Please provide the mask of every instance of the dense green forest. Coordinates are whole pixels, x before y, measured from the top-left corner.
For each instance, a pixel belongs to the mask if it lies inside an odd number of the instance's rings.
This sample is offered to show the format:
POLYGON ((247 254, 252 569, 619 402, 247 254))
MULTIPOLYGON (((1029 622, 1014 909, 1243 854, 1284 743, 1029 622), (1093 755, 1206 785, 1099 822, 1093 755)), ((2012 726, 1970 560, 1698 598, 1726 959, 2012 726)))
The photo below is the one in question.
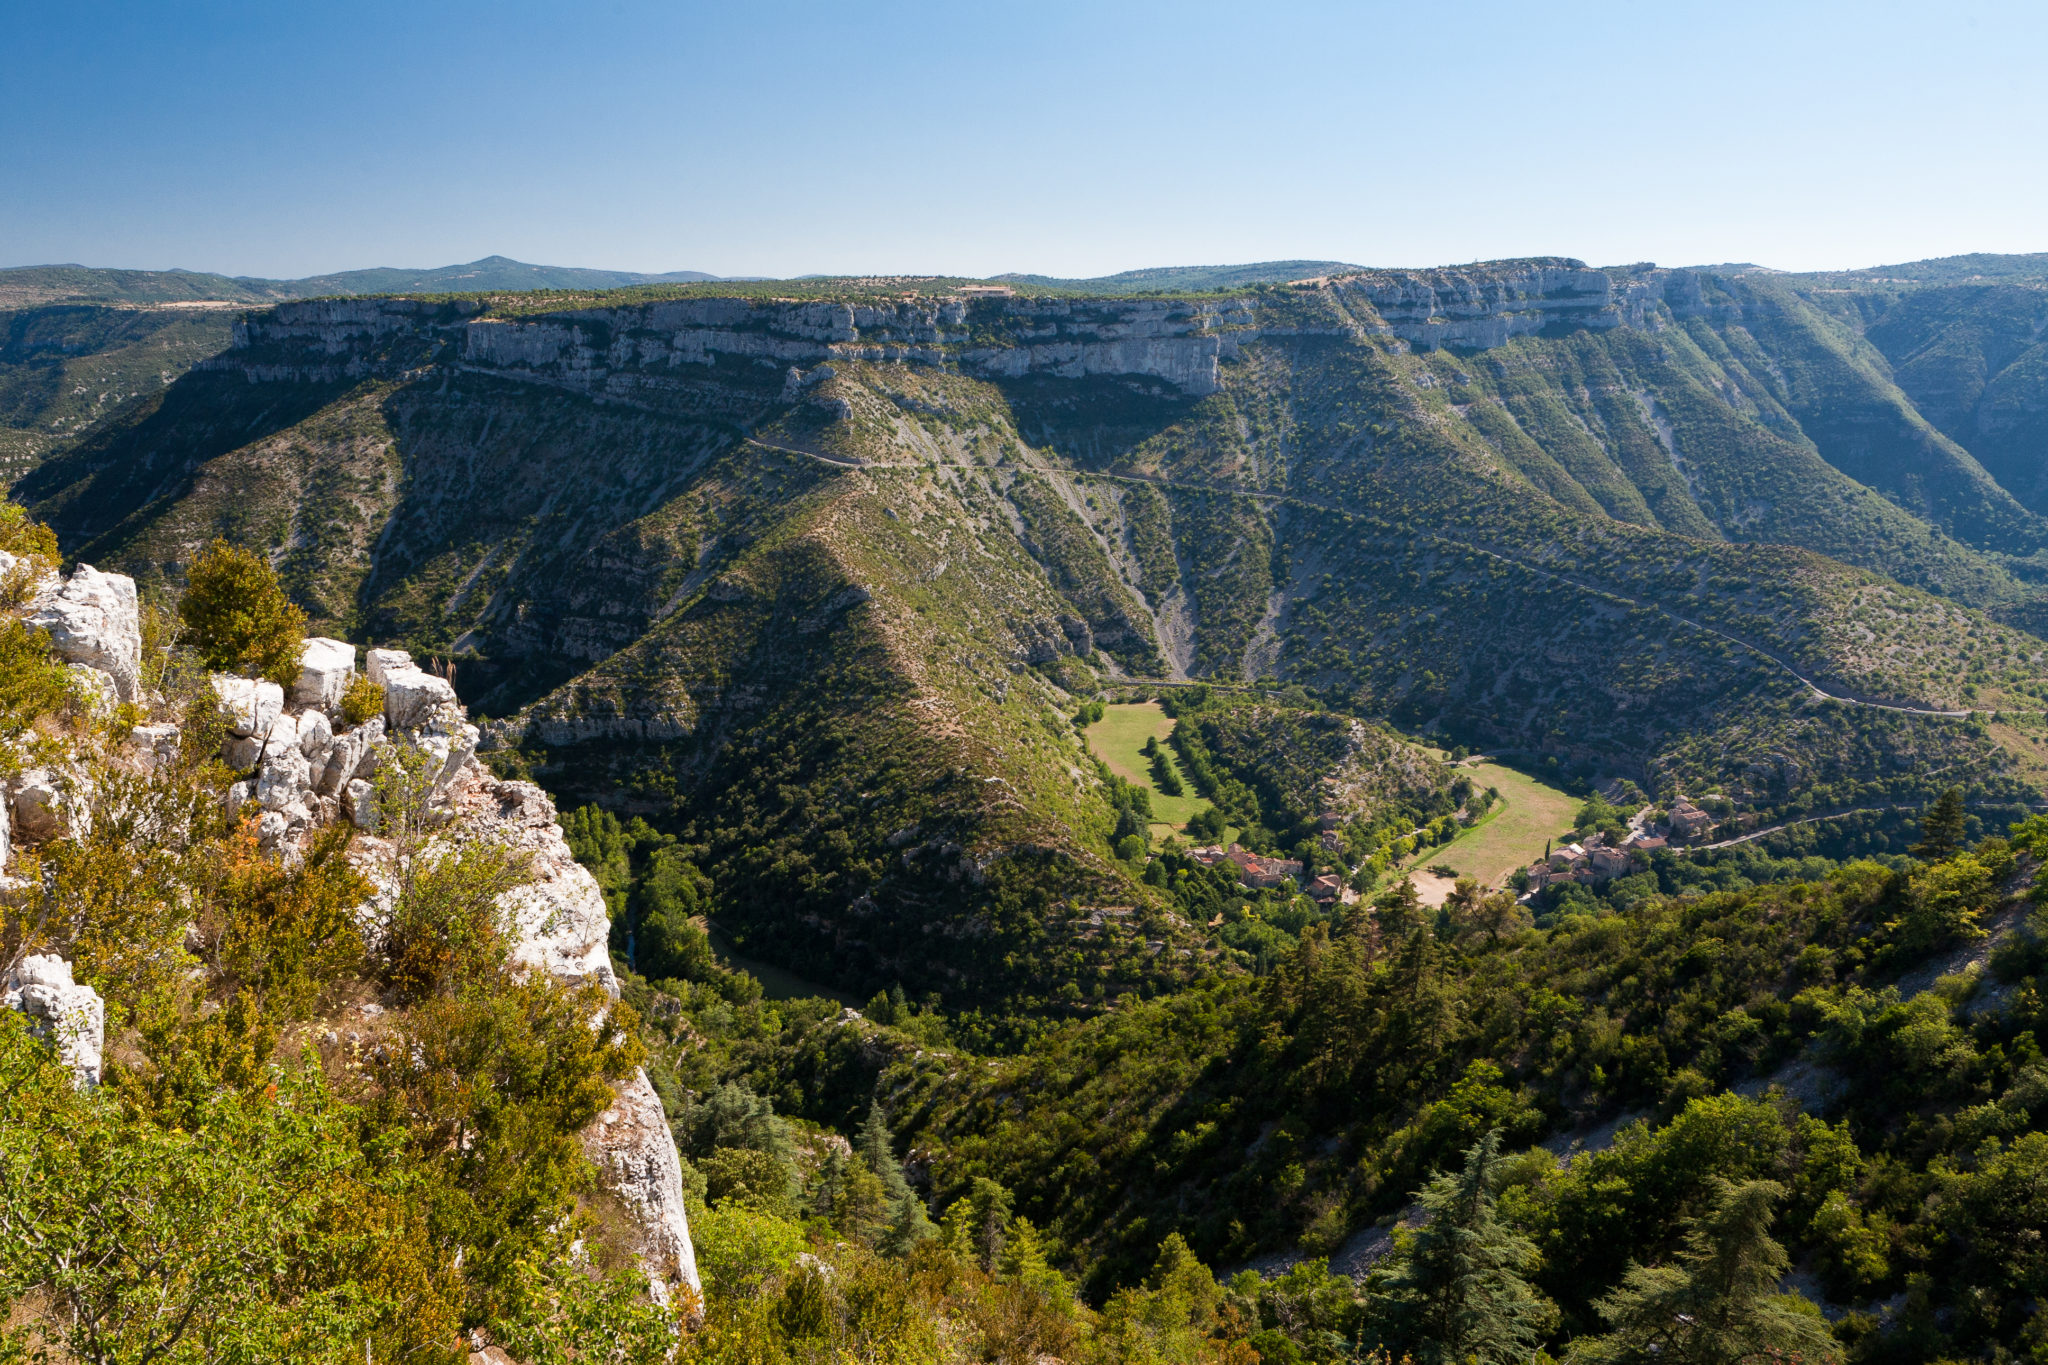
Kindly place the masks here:
MULTIPOLYGON (((1834 865, 1819 875, 1724 891, 1574 907, 1541 930, 1504 895, 1429 912, 1400 884, 1351 911, 1296 920, 1262 975, 1223 973, 1094 1019, 994 1040, 982 1022, 884 991, 857 1018, 829 1000, 762 1000, 754 983, 692 950, 674 979, 634 985, 658 1082, 675 1098, 678 1131, 718 1205, 766 1207, 728 1171, 746 1162, 701 1107, 749 1104, 801 1135, 819 1124, 868 1141, 887 1122, 934 1210, 999 1203, 1009 1221, 1094 1303, 1158 1280, 1161 1239, 1221 1268, 1291 1248, 1292 1269, 1223 1276, 1217 1334, 1239 1332, 1264 1359, 1336 1361, 1377 1349, 1429 1358, 1523 1359, 1538 1346, 1575 1359, 1635 1358, 1645 1298, 1692 1302, 1760 1334, 1743 1350, 1702 1344, 1688 1359, 1737 1360, 1774 1346, 1788 1357, 1893 1361, 2024 1355, 2041 1344, 2039 1225, 2048 1212, 2048 1064, 2041 1056, 2048 917, 2032 887, 2048 831, 2040 818, 1965 850, 1937 812, 1915 858, 1834 865), (1485 1346, 1492 1309, 1446 1320, 1426 1307, 1452 1274, 1476 1275, 1525 1331, 1485 1346), (1755 1272, 1747 1290, 1684 1279, 1729 1256, 1755 1272), (1443 1241, 1450 1218, 1471 1219, 1471 1239, 1443 1241), (1357 1282, 1330 1273, 1330 1259, 1365 1270, 1357 1282)), ((660 847, 637 883, 622 861, 628 896, 662 901, 660 847)), ((587 857, 616 827, 579 811, 587 857)), ((756 1134, 739 1147, 775 1155, 782 1138, 756 1134)), ((803 1184, 797 1158, 784 1156, 784 1188, 803 1184)))

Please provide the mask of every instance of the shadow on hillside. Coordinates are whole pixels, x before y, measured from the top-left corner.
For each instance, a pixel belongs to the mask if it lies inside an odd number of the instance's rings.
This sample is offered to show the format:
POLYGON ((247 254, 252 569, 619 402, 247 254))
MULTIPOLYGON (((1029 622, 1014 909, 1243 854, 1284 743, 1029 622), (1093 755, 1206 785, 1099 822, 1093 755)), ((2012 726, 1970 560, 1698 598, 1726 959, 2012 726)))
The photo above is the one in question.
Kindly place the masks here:
POLYGON ((1013 426, 1033 446, 1050 449, 1082 469, 1099 470, 1114 466, 1133 448, 1189 417, 1194 401, 1161 382, 1123 376, 1094 376, 1076 380, 1035 374, 995 382, 1009 408, 1013 426))
POLYGON ((12 487, 11 494, 56 531, 65 555, 77 557, 117 538, 116 531, 153 504, 182 495, 205 463, 301 422, 349 390, 350 384, 251 384, 239 375, 194 371, 180 378, 161 394, 127 404, 71 450, 42 464, 12 487))

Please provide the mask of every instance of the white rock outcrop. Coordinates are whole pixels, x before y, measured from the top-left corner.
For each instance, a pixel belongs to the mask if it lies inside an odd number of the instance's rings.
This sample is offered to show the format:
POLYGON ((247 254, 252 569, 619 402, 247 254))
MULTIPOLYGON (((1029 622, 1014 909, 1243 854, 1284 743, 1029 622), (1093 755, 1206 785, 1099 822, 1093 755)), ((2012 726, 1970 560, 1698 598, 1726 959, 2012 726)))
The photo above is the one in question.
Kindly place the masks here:
POLYGON ((312 790, 310 765, 295 743, 283 746, 273 746, 265 755, 258 771, 256 790, 256 800, 266 811, 283 811, 312 790))
POLYGON ((268 736, 284 709, 283 689, 273 682, 217 673, 211 680, 211 684, 228 719, 230 733, 236 737, 268 736))
POLYGON ((687 1289, 701 1309, 702 1289, 684 1204, 680 1160, 662 1103, 641 1067, 617 1086, 615 1102, 582 1134, 583 1143, 605 1186, 634 1212, 639 1245, 635 1248, 655 1299, 662 1304, 674 1303, 679 1290, 687 1289))
POLYGON ((366 651, 366 675, 385 690, 385 717, 392 731, 419 729, 439 725, 446 727, 461 723, 461 712, 453 686, 445 679, 421 669, 406 651, 380 648, 366 651))
POLYGON ((103 573, 83 563, 65 580, 47 580, 26 620, 49 634, 54 655, 67 663, 85 665, 112 677, 119 701, 136 702, 141 694, 140 669, 141 648, 138 604, 134 580, 124 575, 103 573))
POLYGON ((45 770, 33 770, 23 774, 15 783, 11 800, 14 832, 24 839, 37 843, 56 836, 64 830, 62 792, 57 777, 45 770))
POLYGON ((102 1074, 105 1018, 104 1002, 94 989, 73 981, 71 964, 57 955, 27 956, 10 971, 0 992, 0 1005, 27 1015, 33 1031, 52 1044, 60 1061, 72 1071, 75 1083, 83 1089, 98 1085, 102 1074))
POLYGON ((415 667, 386 670, 383 681, 385 692, 385 717, 393 729, 414 729, 428 726, 452 716, 457 704, 455 689, 447 680, 415 667))
POLYGON ((383 741, 385 732, 384 720, 380 717, 374 717, 362 726, 335 736, 327 750, 325 762, 315 781, 315 789, 320 795, 337 797, 347 789, 351 782, 361 776, 373 747, 383 741))
POLYGON ((298 718, 298 743, 301 753, 317 768, 323 768, 334 738, 334 731, 328 716, 321 710, 308 710, 298 718))
POLYGON ((222 758, 229 768, 236 772, 245 772, 255 767, 263 752, 264 740, 256 736, 230 736, 224 742, 222 748, 222 758))
MULTIPOLYGON (((303 673, 288 711, 276 686, 217 676, 213 683, 237 733, 222 746, 229 763, 256 774, 230 788, 230 813, 255 802, 261 845, 291 854, 314 826, 345 817, 369 835, 378 835, 378 796, 371 777, 397 747, 425 754, 433 788, 430 799, 450 838, 498 844, 526 857, 529 879, 501 902, 515 940, 510 963, 516 971, 541 971, 566 982, 596 984, 616 999, 620 990, 609 959, 609 911, 593 875, 573 859, 547 793, 531 783, 499 781, 474 758, 480 734, 461 709, 450 683, 417 667, 403 650, 367 650, 365 674, 385 689, 386 715, 339 734, 317 699, 331 694, 342 656, 339 649, 322 652, 336 664, 325 681, 309 682, 303 673)), ((606 1185, 632 1213, 634 1246, 657 1298, 666 1304, 683 1295, 700 1304, 702 1293, 683 1200, 680 1161, 662 1106, 643 1070, 617 1087, 615 1102, 582 1138, 606 1185)), ((374 936, 396 893, 388 872, 393 849, 381 837, 358 838, 351 856, 379 890, 359 914, 374 936)))
POLYGON ((516 967, 539 969, 568 982, 597 982, 616 998, 619 990, 608 952, 609 912, 593 875, 573 858, 548 795, 532 782, 497 780, 472 761, 451 795, 462 838, 493 841, 529 857, 529 883, 509 893, 506 904, 518 942, 512 958, 516 967))
POLYGON ((373 648, 365 652, 365 672, 370 681, 380 686, 384 685, 387 672, 393 669, 402 669, 414 667, 408 651, 385 648, 373 648))
POLYGON ((146 771, 164 769, 176 761, 181 741, 181 731, 176 724, 159 723, 133 726, 124 741, 124 747, 139 767, 146 771))
POLYGON ((331 712, 338 707, 355 669, 355 648, 347 642, 325 637, 309 637, 304 642, 300 674, 292 690, 292 701, 297 706, 331 712))
POLYGON ((299 742, 299 718, 287 711, 279 714, 264 737, 264 756, 287 750, 297 750, 299 742))
MULTIPOLYGON (((569 982, 596 982, 616 998, 619 989, 608 952, 609 914, 596 879, 571 855, 549 796, 532 783, 495 779, 467 756, 451 795, 464 837, 490 839, 528 854, 531 883, 508 894, 507 904, 519 943, 512 956, 515 966, 540 969, 569 982)), ((702 1315, 702 1290, 682 1192, 680 1158, 660 1100, 643 1071, 639 1070, 618 1085, 615 1103, 581 1136, 606 1188, 635 1213, 636 1251, 655 1298, 669 1304, 684 1290, 702 1315)))
POLYGON ((356 779, 348 782, 342 792, 340 799, 340 810, 359 829, 374 832, 378 823, 378 816, 375 789, 368 780, 356 779))

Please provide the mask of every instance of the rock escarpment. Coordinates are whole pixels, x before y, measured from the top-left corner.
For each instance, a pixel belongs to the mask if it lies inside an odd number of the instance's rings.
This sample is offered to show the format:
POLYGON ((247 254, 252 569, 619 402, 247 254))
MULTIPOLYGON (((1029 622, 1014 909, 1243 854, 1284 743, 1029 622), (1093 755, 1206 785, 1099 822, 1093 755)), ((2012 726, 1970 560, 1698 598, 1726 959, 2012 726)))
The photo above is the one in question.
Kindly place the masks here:
POLYGON ((452 360, 463 370, 673 408, 718 402, 703 386, 722 365, 764 366, 780 392, 787 369, 858 360, 949 367, 988 378, 1126 376, 1158 380, 1196 397, 1217 391, 1219 360, 1234 355, 1239 333, 1255 324, 1251 306, 1243 300, 962 299, 938 297, 861 304, 713 298, 671 300, 633 307, 574 310, 538 318, 477 318, 474 304, 429 305, 415 300, 349 300, 286 304, 238 323, 234 350, 208 364, 252 380, 332 380, 402 372, 426 358, 452 360))
MULTIPOLYGON (((403 650, 368 650, 367 673, 384 689, 385 713, 360 726, 334 734, 339 718, 312 704, 294 712, 276 684, 217 678, 215 685, 237 731, 225 745, 231 763, 260 739, 256 776, 236 784, 239 799, 261 803, 260 837, 290 855, 311 831, 339 817, 363 826, 351 855, 380 891, 367 910, 372 933, 395 892, 388 878, 391 847, 379 836, 374 775, 403 748, 421 754, 431 810, 453 841, 491 841, 525 857, 528 877, 501 902, 514 942, 511 961, 515 971, 539 970, 571 984, 597 984, 615 999, 620 990, 608 956, 608 911, 595 878, 572 857, 548 795, 533 783, 499 780, 474 758, 478 734, 446 681, 419 668, 403 650)), ((617 1085, 615 1100, 583 1138, 606 1189, 632 1213, 635 1247, 657 1298, 666 1303, 681 1292, 702 1299, 683 1200, 680 1161, 663 1109, 643 1069, 617 1085)), ((353 671, 353 649, 343 641, 312 640, 292 699, 339 697, 353 671)))
POLYGON ((634 1075, 617 1085, 615 1101, 582 1136, 585 1150, 600 1171, 606 1189, 619 1199, 633 1217, 637 1242, 636 1250, 657 1301, 670 1304, 681 1291, 694 1297, 701 1313, 702 1289, 684 1204, 680 1158, 661 1102, 644 1070, 636 1068, 634 1075))
POLYGON ((1626 324, 1631 292, 1617 288, 1611 275, 1571 259, 1539 259, 1471 267, 1413 271, 1370 271, 1341 277, 1331 283, 1341 301, 1366 303, 1381 321, 1376 328, 1422 349, 1449 347, 1484 349, 1501 346, 1516 337, 1535 334, 1556 323, 1605 330, 1626 324))
MULTIPOLYGON (((419 668, 402 650, 369 650, 369 673, 384 689, 385 713, 349 727, 339 704, 355 672, 355 648, 343 640, 308 640, 299 677, 289 690, 265 680, 217 674, 209 683, 227 724, 221 759, 242 775, 224 797, 232 814, 253 803, 260 842, 287 859, 298 857, 312 833, 343 818, 362 826, 350 856, 380 890, 358 913, 373 941, 395 893, 386 876, 392 846, 378 835, 375 777, 404 750, 420 755, 429 823, 450 841, 495 841, 524 855, 530 876, 500 902, 513 941, 511 967, 620 993, 608 954, 608 913, 596 879, 572 858, 548 795, 530 783, 500 781, 474 758, 478 734, 446 681, 419 668)), ((643 1070, 618 1084, 614 1102, 583 1137, 604 1186, 630 1213, 634 1244, 660 1302, 702 1295, 682 1195, 680 1160, 661 1105, 643 1070)), ((47 626, 54 658, 103 680, 107 692, 144 708, 157 703, 144 689, 134 580, 82 566, 68 577, 47 574, 31 598, 31 620, 47 626)), ((24 1013, 83 1087, 99 1082, 105 1027, 104 1001, 59 956, 27 955, 0 976, 0 1006, 24 1013)), ((80 815, 97 769, 82 760, 15 773, 0 800, 0 864, 17 841, 36 843, 62 836, 80 815)), ((175 757, 181 737, 178 725, 157 723, 132 726, 110 759, 117 766, 143 773, 175 757)))
POLYGON ((236 325, 233 349, 207 365, 262 381, 324 382, 415 374, 427 364, 673 410, 744 419, 762 403, 798 397, 806 371, 835 360, 930 366, 988 379, 1118 377, 1159 382, 1193 398, 1220 390, 1219 365, 1261 337, 1365 330, 1423 349, 1489 349, 1554 328, 1656 327, 1670 319, 1715 312, 1697 272, 1640 266, 1598 270, 1571 258, 1533 258, 1421 270, 1366 270, 1300 283, 1327 289, 1337 307, 1304 317, 1299 297, 1093 298, 902 296, 844 302, 691 296, 623 307, 571 309, 534 317, 481 316, 486 306, 475 300, 361 299, 294 302, 250 315, 236 325))

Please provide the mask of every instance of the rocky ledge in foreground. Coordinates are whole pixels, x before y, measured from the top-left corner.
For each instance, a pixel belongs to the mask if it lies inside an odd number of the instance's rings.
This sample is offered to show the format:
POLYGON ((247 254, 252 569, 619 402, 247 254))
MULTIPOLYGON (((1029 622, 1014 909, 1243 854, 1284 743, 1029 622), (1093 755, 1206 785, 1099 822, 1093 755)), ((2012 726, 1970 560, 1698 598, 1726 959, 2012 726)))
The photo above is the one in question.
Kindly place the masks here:
MULTIPOLYGON (((297 858, 313 833, 344 818, 359 826, 349 857, 379 890, 357 913, 369 938, 380 938, 395 890, 388 875, 395 849, 379 832, 375 775, 405 749, 425 758, 411 767, 429 782, 428 811, 438 839, 495 841, 525 856, 530 878, 500 901, 513 938, 512 970, 541 970, 568 983, 598 983, 616 1000, 620 991, 608 957, 608 912, 595 878, 572 857, 547 794, 532 783, 500 780, 474 758, 478 734, 446 681, 420 668, 401 650, 369 649, 365 673, 383 691, 384 713, 348 725, 343 701, 355 674, 356 647, 343 640, 308 639, 293 688, 257 679, 218 674, 210 681, 228 725, 220 757, 241 776, 225 795, 232 814, 254 803, 259 841, 285 859, 297 858)), ((656 1299, 667 1304, 685 1289, 701 1303, 702 1292, 683 1200, 681 1163, 663 1107, 643 1068, 615 1086, 613 1103, 581 1136, 605 1189, 630 1212, 638 1256, 656 1299)), ((78 690, 94 708, 162 706, 143 686, 136 589, 132 579, 81 565, 68 577, 48 573, 31 585, 25 617, 49 634, 53 656, 70 666, 78 690)), ((105 1005, 60 956, 29 956, 0 975, 0 1004, 26 1014, 84 1086, 100 1080, 105 1005)), ((95 772, 82 758, 19 769, 0 786, 0 864, 17 840, 32 845, 62 836, 83 814, 95 772)), ((131 727, 116 762, 132 771, 146 771, 178 753, 180 727, 161 720, 131 727)), ((0 556, 0 576, 17 567, 12 556, 0 556)))

